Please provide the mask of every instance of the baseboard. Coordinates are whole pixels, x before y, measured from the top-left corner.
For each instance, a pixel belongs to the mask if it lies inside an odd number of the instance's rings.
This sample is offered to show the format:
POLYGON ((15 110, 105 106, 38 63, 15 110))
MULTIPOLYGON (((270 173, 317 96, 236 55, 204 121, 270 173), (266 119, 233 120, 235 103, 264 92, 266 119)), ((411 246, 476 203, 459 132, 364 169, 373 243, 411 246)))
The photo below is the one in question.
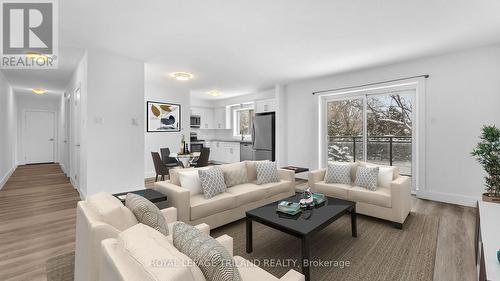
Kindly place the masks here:
POLYGON ((439 192, 425 191, 420 190, 416 192, 418 198, 424 199, 441 202, 465 206, 474 207, 476 206, 476 202, 481 199, 478 197, 468 196, 453 194, 439 192))
POLYGON ((73 179, 74 178, 68 177, 70 178, 70 182, 75 189, 76 189, 80 196, 81 200, 85 200, 86 198, 86 193, 81 190, 75 183, 73 179))
POLYGON ((12 174, 13 174, 17 167, 17 165, 14 165, 5 176, 1 178, 0 183, 0 189, 4 188, 3 187, 6 183, 12 174))
POLYGON ((59 164, 61 168, 61 169, 66 176, 69 177, 68 174, 68 173, 65 167, 62 163, 59 163, 59 164))

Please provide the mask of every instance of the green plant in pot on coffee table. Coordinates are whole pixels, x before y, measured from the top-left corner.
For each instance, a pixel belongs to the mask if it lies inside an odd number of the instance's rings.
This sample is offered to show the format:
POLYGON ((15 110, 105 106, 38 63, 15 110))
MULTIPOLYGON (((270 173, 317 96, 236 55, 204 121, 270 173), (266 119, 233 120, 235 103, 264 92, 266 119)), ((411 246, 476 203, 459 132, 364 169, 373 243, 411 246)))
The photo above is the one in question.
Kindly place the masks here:
POLYGON ((494 126, 484 126, 482 129, 482 133, 480 137, 481 140, 471 154, 475 157, 487 173, 487 176, 485 177, 487 193, 483 193, 483 201, 490 201, 500 203, 500 129, 493 125, 494 126))

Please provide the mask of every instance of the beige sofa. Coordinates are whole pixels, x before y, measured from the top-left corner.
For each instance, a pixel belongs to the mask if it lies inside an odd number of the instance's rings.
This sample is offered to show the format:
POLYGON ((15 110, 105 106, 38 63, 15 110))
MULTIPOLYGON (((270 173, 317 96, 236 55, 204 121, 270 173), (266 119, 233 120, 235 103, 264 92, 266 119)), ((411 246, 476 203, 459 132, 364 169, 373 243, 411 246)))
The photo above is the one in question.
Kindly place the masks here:
MULTIPOLYGON (((119 280, 124 281, 135 281, 139 280, 150 281, 204 281, 206 280, 201 271, 194 263, 191 259, 180 252, 170 243, 165 238, 162 234, 149 227, 139 224, 124 232, 115 239, 107 239, 102 242, 103 261, 100 267, 100 281, 107 281, 119 280)), ((288 271, 283 277, 277 278, 267 272, 241 257, 235 255, 234 260, 243 281, 305 281, 305 276, 293 270, 288 271)), ((215 239, 233 256, 233 240, 229 235, 224 235, 215 239)))
MULTIPOLYGON (((116 198, 108 193, 100 193, 88 197, 87 200, 78 202, 77 207, 76 236, 75 265, 75 281, 95 281, 99 280, 99 266, 101 259, 100 242, 105 239, 117 237, 119 233, 138 223, 133 213, 116 198)), ((177 212, 176 208, 161 209, 170 230, 177 219, 177 212)), ((205 224, 195 226, 208 235, 210 231, 210 227, 205 224)), ((170 235, 167 239, 171 239, 170 235)))
POLYGON ((245 217, 245 212, 252 209, 295 195, 295 178, 294 172, 289 170, 279 169, 280 182, 259 185, 255 184, 256 180, 255 160, 243 162, 217 166, 224 170, 229 170, 238 167, 246 168, 249 182, 228 188, 226 192, 217 195, 210 199, 205 199, 203 194, 199 194, 191 195, 188 189, 181 187, 178 175, 178 172, 187 169, 174 169, 170 170, 170 181, 155 182, 154 189, 168 196, 167 204, 172 207, 176 207, 178 211, 178 219, 185 222, 193 225, 201 223, 207 223, 212 229, 240 219, 245 217))
MULTIPOLYGON (((405 176, 401 176, 398 169, 396 167, 393 172, 393 178, 390 187, 379 187, 374 191, 351 184, 327 184, 324 180, 327 169, 321 169, 309 172, 309 185, 312 191, 325 194, 326 195, 332 197, 356 202, 356 212, 360 214, 371 216, 394 222, 396 227, 401 229, 406 218, 409 214, 411 209, 411 179, 405 176)), ((353 165, 351 169, 351 182, 355 181, 357 165, 353 165)), ((366 165, 363 161, 360 165, 366 165)), ((388 166, 379 166, 383 168, 388 166)))

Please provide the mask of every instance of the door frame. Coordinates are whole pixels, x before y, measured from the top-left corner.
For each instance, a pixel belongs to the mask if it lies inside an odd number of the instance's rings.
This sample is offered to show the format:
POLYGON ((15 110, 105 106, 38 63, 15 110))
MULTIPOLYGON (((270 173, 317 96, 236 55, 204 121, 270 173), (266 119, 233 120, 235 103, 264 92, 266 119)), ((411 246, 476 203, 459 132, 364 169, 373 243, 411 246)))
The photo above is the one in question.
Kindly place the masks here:
POLYGON ((27 146, 26 142, 27 132, 27 112, 39 112, 52 113, 54 117, 54 138, 53 147, 54 145, 53 152, 53 162, 55 163, 57 159, 58 154, 57 153, 57 148, 56 144, 58 143, 58 128, 57 126, 58 112, 54 110, 36 109, 32 109, 26 108, 22 110, 21 126, 21 130, 22 136, 21 134, 22 145, 21 150, 22 159, 21 163, 25 165, 26 164, 32 164, 27 162, 27 152, 26 148, 27 146))
MULTIPOLYGON (((387 83, 381 83, 380 85, 355 88, 348 91, 335 91, 327 92, 318 95, 318 155, 318 168, 326 167, 327 163, 327 155, 328 135, 326 129, 326 115, 328 102, 336 100, 342 100, 358 98, 363 100, 363 106, 364 114, 363 121, 364 133, 366 130, 366 96, 385 94, 392 91, 410 90, 415 90, 414 105, 416 109, 412 113, 414 125, 412 136, 412 190, 416 192, 426 190, 426 167, 425 142, 426 138, 425 121, 426 112, 425 107, 425 78, 418 78, 416 79, 409 79, 397 82, 387 83)), ((366 145, 366 132, 363 138, 365 147, 366 145)), ((364 150, 364 157, 366 160, 366 148, 364 150)))

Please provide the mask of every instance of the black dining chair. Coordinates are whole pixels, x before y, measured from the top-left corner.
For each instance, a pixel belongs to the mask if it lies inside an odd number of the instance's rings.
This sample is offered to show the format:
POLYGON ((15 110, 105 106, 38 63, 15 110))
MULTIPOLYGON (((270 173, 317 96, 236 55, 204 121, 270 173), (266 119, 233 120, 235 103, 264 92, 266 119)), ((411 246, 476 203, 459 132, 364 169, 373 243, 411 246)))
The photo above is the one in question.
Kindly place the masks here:
POLYGON ((170 157, 170 152, 169 148, 160 148, 161 157, 164 164, 168 169, 174 168, 178 166, 182 166, 182 162, 181 164, 176 158, 172 157, 170 157))
POLYGON ((161 176, 161 180, 165 181, 165 176, 168 175, 169 175, 169 170, 162 161, 162 160, 159 153, 157 152, 151 152, 156 173, 155 181, 156 183, 158 181, 158 177, 161 176))
POLYGON ((208 166, 209 157, 210 153, 210 148, 204 147, 202 150, 200 155, 197 161, 192 163, 191 166, 198 167, 203 167, 208 166))

